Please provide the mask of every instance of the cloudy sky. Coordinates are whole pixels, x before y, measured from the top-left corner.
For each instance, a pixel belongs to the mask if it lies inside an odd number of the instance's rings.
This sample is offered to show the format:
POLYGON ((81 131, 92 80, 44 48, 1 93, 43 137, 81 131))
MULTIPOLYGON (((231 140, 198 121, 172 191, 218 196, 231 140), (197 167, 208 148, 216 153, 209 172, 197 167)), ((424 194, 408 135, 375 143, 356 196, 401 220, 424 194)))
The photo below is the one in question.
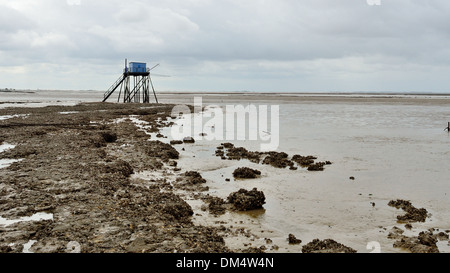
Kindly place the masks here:
POLYGON ((256 91, 313 92, 341 91, 450 92, 450 0, 380 0, 381 5, 368 5, 369 0, 128 0, 0 0, 0 88, 105 90, 120 76, 125 60, 147 62, 150 66, 161 64, 152 72, 170 77, 152 76, 156 88, 162 91, 256 91))

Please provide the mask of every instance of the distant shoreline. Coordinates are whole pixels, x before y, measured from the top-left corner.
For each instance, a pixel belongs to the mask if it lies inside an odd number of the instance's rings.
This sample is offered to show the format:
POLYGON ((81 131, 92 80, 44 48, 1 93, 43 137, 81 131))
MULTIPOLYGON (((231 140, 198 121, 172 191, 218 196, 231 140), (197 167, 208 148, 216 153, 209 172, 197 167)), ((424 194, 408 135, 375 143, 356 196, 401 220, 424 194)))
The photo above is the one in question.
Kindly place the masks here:
MULTIPOLYGON (((317 92, 282 92, 270 91, 266 92, 262 91, 156 91, 157 93, 165 95, 190 95, 194 94, 217 95, 225 95, 229 94, 234 95, 273 95, 288 96, 292 95, 299 96, 358 96, 362 95, 367 96, 450 96, 450 93, 426 92, 394 92, 382 91, 378 92, 370 91, 366 92, 364 91, 356 92, 352 91, 346 92, 335 92, 331 91, 317 92)), ((14 90, 9 90, 1 89, 0 93, 27 93, 50 92, 96 92, 101 93, 106 91, 100 90, 59 90, 55 89, 23 90, 18 89, 14 90)))
POLYGON ((21 90, 0 90, 0 93, 36 93, 36 91, 33 91, 29 90, 31 91, 21 90))

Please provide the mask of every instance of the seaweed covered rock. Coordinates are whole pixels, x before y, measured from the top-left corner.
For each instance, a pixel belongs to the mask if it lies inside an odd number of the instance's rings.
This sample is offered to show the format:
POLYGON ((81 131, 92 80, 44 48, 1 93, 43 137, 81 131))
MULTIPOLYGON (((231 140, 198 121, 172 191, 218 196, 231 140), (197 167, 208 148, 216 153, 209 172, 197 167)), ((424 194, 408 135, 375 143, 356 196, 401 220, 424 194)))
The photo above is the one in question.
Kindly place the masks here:
POLYGON ((314 160, 317 159, 316 157, 312 156, 302 156, 297 154, 292 157, 292 161, 296 162, 299 165, 303 167, 306 167, 314 163, 314 160))
POLYGON ((178 196, 172 193, 162 193, 159 197, 158 195, 159 202, 158 206, 160 210, 174 217, 175 219, 183 221, 187 221, 189 216, 193 216, 193 211, 190 205, 183 200, 178 196))
POLYGON ((199 172, 195 171, 188 171, 176 178, 176 184, 175 182, 173 186, 178 189, 182 189, 184 190, 200 192, 201 191, 205 191, 209 190, 209 187, 204 185, 207 181, 203 178, 199 172))
POLYGON ((286 168, 287 166, 292 167, 294 166, 294 162, 288 159, 288 154, 287 154, 283 152, 269 152, 267 156, 264 159, 262 163, 270 165, 277 168, 286 168))
POLYGON ((105 172, 108 173, 119 173, 121 174, 125 177, 129 177, 130 175, 134 173, 132 166, 127 162, 122 160, 118 160, 106 164, 105 167, 105 172))
POLYGON ((325 162, 316 162, 318 163, 314 163, 308 166, 307 170, 310 171, 323 171, 324 169, 325 162))
POLYGON ((246 167, 240 167, 242 168, 238 168, 233 172, 233 176, 236 178, 240 178, 242 179, 251 178, 249 179, 257 178, 261 173, 259 170, 253 169, 246 167))
POLYGON ((356 250, 353 249, 335 241, 331 239, 320 240, 318 239, 314 239, 313 241, 302 247, 302 252, 305 253, 356 253, 356 250))
POLYGON ((183 140, 184 143, 195 143, 195 139, 191 137, 185 137, 183 140))
POLYGON ((179 159, 179 152, 172 146, 170 144, 164 143, 158 140, 154 141, 147 141, 145 145, 145 150, 148 156, 153 157, 160 158, 162 161, 167 162, 171 159, 179 159))
POLYGON ((299 238, 298 240, 295 235, 291 234, 288 235, 288 240, 289 244, 299 244, 302 242, 299 238))
POLYGON ((394 239, 396 240, 393 245, 394 247, 408 250, 412 253, 439 253, 439 250, 437 246, 437 241, 441 238, 441 234, 435 234, 431 231, 420 232, 418 236, 414 236, 410 237, 403 235, 404 231, 399 228, 395 227, 391 230, 388 236, 389 239, 394 239))
POLYGON ((392 200, 387 204, 390 206, 395 207, 395 208, 404 210, 406 213, 405 215, 401 215, 397 216, 398 221, 411 222, 425 222, 426 219, 428 214, 427 210, 424 208, 419 208, 421 209, 416 208, 412 205, 410 201, 398 199, 399 200, 392 200))
POLYGON ((235 160, 246 159, 254 163, 259 163, 261 154, 258 152, 252 152, 242 147, 230 147, 232 148, 228 148, 227 153, 228 158, 231 159, 235 160))
POLYGON ((216 197, 211 197, 208 202, 209 202, 208 207, 210 213, 217 215, 224 214, 226 210, 226 206, 225 208, 226 203, 222 198, 216 197))
POLYGON ((255 188, 250 191, 243 189, 241 189, 238 191, 230 194, 227 199, 228 202, 234 205, 234 208, 240 211, 244 211, 263 208, 262 207, 265 202, 265 196, 263 192, 258 190, 255 188))
POLYGON ((193 185, 206 183, 206 180, 202 177, 200 173, 196 171, 188 171, 184 174, 188 179, 189 183, 193 185))
POLYGON ((229 143, 223 143, 221 144, 224 148, 229 149, 234 147, 234 144, 227 142, 229 143))

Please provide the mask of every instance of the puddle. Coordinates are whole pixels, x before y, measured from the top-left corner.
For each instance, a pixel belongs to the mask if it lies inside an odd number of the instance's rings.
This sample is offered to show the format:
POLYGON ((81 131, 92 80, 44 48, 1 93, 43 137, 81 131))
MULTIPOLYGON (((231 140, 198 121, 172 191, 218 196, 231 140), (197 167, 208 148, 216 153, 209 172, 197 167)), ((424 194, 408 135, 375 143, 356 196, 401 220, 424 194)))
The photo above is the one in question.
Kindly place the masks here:
POLYGON ((30 249, 33 245, 33 244, 37 242, 36 240, 30 240, 30 241, 23 245, 23 249, 22 253, 33 253, 30 249))
POLYGON ((15 159, 0 159, 0 169, 6 168, 10 166, 12 164, 16 162, 20 162, 22 159, 17 160, 15 159))
POLYGON ((16 145, 12 145, 7 143, 2 143, 4 144, 0 145, 0 153, 1 153, 9 149, 13 149, 15 146, 16 145))
POLYGON ((19 114, 15 115, 8 115, 0 116, 0 121, 9 119, 17 117, 25 117, 29 115, 23 114, 19 115, 19 114))
MULTIPOLYGON (((20 161, 24 159, 0 159, 0 169, 6 168, 10 166, 12 164, 20 161)), ((0 146, 0 153, 1 153, 9 149, 11 149, 15 148, 15 145, 7 144, 9 143, 5 143, 1 145, 0 146)))
POLYGON ((22 217, 18 219, 8 219, 1 217, 0 218, 0 225, 7 226, 20 222, 36 221, 49 220, 53 220, 53 214, 41 212, 40 212, 28 217, 22 217))

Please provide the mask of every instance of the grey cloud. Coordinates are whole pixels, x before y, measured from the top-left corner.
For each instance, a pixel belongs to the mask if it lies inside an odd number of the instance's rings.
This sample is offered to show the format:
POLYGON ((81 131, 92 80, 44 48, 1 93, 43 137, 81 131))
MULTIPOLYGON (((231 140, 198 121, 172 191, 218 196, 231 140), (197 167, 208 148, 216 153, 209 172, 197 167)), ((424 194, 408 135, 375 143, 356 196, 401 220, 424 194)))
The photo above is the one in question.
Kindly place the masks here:
POLYGON ((80 1, 80 5, 68 5, 66 1, 48 0, 36 1, 24 0, 22 7, 17 1, 0 3, 0 54, 8 58, 0 66, 15 65, 32 62, 37 63, 51 63, 57 60, 65 65, 89 63, 101 64, 109 68, 126 58, 164 62, 168 73, 189 77, 188 74, 201 78, 218 75, 231 79, 254 80, 259 77, 284 79, 289 77, 295 80, 325 74, 334 76, 362 74, 366 71, 400 70, 404 67, 419 67, 438 66, 447 70, 450 60, 450 26, 447 22, 450 14, 450 2, 441 0, 382 0, 382 6, 368 6, 365 0, 340 1, 328 0, 268 0, 264 1, 216 0, 122 1, 114 0, 80 1))

